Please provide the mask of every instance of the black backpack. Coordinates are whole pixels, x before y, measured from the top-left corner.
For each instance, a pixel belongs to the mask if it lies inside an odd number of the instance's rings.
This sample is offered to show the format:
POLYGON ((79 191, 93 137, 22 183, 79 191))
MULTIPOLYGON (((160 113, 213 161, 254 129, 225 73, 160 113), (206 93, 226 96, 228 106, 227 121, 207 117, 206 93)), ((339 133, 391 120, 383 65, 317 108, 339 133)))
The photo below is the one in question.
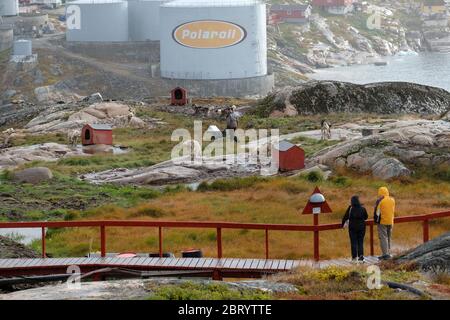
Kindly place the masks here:
POLYGON ((385 197, 381 197, 381 198, 377 200, 375 205, 374 210, 373 219, 376 224, 380 224, 381 218, 381 209, 378 215, 377 213, 379 205, 384 198, 385 197))

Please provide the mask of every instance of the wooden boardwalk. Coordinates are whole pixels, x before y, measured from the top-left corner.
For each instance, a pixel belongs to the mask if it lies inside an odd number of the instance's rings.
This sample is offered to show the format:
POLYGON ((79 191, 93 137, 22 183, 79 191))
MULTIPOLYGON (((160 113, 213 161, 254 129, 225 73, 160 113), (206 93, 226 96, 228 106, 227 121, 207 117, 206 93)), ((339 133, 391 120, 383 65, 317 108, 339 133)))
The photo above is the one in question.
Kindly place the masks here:
MULTIPOLYGON (((177 271, 190 272, 194 276, 197 271, 199 276, 204 276, 208 272, 215 278, 231 277, 242 278, 253 278, 281 272, 287 272, 301 266, 307 266, 315 268, 322 268, 334 265, 346 267, 352 265, 352 262, 348 259, 325 260, 320 262, 315 262, 311 260, 244 259, 236 258, 224 258, 220 259, 212 258, 161 258, 139 257, 130 258, 114 257, 105 257, 53 258, 4 259, 0 259, 0 276, 4 277, 36 275, 66 274, 68 266, 78 266, 83 274, 89 272, 104 268, 116 268, 137 271, 177 271)), ((374 257, 366 257, 366 264, 376 264, 379 260, 374 257)))

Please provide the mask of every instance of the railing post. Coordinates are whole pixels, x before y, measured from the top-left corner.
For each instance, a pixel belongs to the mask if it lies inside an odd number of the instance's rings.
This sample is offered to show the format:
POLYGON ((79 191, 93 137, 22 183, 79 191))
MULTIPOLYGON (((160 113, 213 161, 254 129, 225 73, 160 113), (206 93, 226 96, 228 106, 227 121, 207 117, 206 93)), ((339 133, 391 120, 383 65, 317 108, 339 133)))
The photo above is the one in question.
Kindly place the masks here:
POLYGON ((429 241, 429 220, 423 220, 423 241, 424 243, 429 241))
POLYGON ((372 222, 369 227, 370 233, 370 255, 373 256, 374 256, 374 225, 372 222))
POLYGON ((104 224, 103 226, 102 224, 100 228, 101 236, 101 257, 105 257, 106 255, 106 232, 104 224))
POLYGON ((265 256, 266 260, 269 259, 269 234, 268 229, 265 229, 265 256))
POLYGON ((222 257, 222 230, 221 228, 217 228, 217 254, 219 259, 223 258, 222 257))
POLYGON ((46 258, 46 232, 45 227, 42 227, 41 230, 41 240, 42 258, 46 258))
POLYGON ((162 231, 162 227, 159 227, 158 233, 159 241, 159 257, 162 258, 163 256, 163 244, 162 231))
POLYGON ((319 232, 317 227, 319 224, 319 215, 317 214, 313 214, 314 224, 316 227, 314 230, 314 259, 316 262, 319 261, 320 257, 319 252, 319 232))

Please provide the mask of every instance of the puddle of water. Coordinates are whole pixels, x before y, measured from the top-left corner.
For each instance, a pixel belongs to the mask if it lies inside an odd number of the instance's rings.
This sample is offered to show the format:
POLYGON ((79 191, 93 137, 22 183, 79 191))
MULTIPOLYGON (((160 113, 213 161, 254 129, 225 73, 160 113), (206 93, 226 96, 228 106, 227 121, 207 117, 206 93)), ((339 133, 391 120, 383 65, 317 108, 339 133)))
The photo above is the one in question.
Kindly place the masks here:
POLYGON ((130 149, 126 147, 121 146, 99 145, 94 145, 88 146, 77 145, 76 150, 81 152, 85 154, 111 154, 118 155, 128 153, 130 149))
POLYGON ((3 236, 11 238, 16 241, 26 245, 31 244, 34 240, 39 239, 40 241, 41 237, 41 228, 11 228, 9 229, 0 229, 0 235, 3 236))

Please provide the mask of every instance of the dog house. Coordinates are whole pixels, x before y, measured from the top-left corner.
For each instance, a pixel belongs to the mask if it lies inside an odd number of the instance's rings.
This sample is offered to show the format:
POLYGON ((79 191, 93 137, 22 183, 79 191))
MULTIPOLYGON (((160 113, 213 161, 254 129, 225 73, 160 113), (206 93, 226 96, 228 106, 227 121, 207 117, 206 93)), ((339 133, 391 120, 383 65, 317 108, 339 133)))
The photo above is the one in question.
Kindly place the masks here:
POLYGON ((298 146, 287 141, 284 140, 279 142, 278 146, 274 144, 274 150, 272 153, 273 160, 278 163, 278 167, 280 171, 289 171, 303 169, 305 166, 305 153, 303 149, 298 146))
POLYGON ((171 105, 177 105, 182 106, 187 104, 187 90, 181 87, 175 87, 171 92, 171 105))
POLYGON ((111 145, 113 144, 112 127, 106 124, 87 124, 82 128, 81 137, 82 145, 86 146, 89 145, 94 145, 98 144, 111 145))

